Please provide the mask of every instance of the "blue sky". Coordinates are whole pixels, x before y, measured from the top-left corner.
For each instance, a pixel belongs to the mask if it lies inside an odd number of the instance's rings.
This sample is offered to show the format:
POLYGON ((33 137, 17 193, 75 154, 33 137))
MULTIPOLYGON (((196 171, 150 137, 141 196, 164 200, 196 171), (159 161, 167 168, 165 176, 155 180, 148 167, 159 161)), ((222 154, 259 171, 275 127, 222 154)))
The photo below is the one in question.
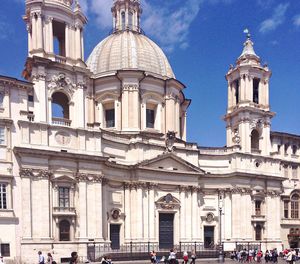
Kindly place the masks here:
MULTIPOLYGON (((262 62, 267 62, 273 73, 270 84, 271 109, 277 114, 272 123, 272 130, 286 132, 300 135, 300 0, 146 0, 142 0, 144 11, 142 18, 142 26, 147 35, 161 46, 168 57, 178 80, 182 81, 188 87, 185 91, 187 97, 192 99, 192 104, 188 112, 188 140, 195 142, 202 146, 225 146, 225 123, 221 120, 226 111, 227 93, 227 85, 224 77, 229 68, 240 54, 245 37, 243 31, 246 27, 250 29, 255 46, 256 53, 262 58, 262 62)), ((25 0, 0 0, 0 74, 20 78, 23 67, 27 54, 27 35, 22 18, 25 0)), ((99 41, 106 37, 111 28, 111 21, 110 8, 113 0, 81 0, 81 4, 89 20, 85 33, 85 52, 86 58, 99 41)))

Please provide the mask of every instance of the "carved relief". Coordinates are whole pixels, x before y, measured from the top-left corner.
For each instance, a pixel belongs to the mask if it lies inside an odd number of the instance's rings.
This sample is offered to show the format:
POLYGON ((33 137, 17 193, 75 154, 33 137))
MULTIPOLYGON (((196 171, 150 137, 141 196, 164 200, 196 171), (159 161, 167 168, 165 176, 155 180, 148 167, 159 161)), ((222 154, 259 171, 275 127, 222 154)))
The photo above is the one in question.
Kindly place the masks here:
POLYGON ((23 178, 27 178, 40 179, 45 178, 47 179, 52 176, 52 172, 46 169, 38 169, 26 168, 22 168, 19 173, 20 177, 23 178))
POLYGON ((205 218, 206 222, 210 223, 214 221, 214 217, 215 218, 213 213, 210 212, 210 214, 209 212, 206 216, 206 220, 205 218))
POLYGON ((252 190, 249 188, 233 188, 235 189, 231 189, 231 193, 234 194, 252 194, 252 190))
POLYGON ((263 120, 261 119, 255 119, 251 121, 250 126, 251 129, 261 129, 263 124, 263 120))
POLYGON ((64 73, 60 73, 57 75, 53 75, 48 86, 50 93, 54 92, 55 91, 62 90, 66 91, 71 97, 73 95, 74 91, 77 87, 77 85, 71 82, 70 78, 66 77, 64 73))
POLYGON ((66 146, 67 145, 70 143, 71 139, 70 135, 66 132, 64 131, 60 131, 56 133, 55 138, 55 139, 58 144, 66 146))
POLYGON ((99 182, 101 183, 103 181, 104 177, 103 175, 98 175, 83 173, 78 173, 75 178, 76 178, 77 183, 78 182, 99 182))
POLYGON ((234 135, 232 139, 233 143, 237 144, 238 146, 240 144, 241 140, 240 135, 239 137, 239 132, 238 128, 236 129, 234 129, 234 135))
POLYGON ((181 208, 180 207, 180 201, 176 198, 170 193, 167 194, 167 195, 161 198, 155 203, 158 208, 170 210, 177 209, 181 208))
POLYGON ((176 133, 173 131, 168 131, 168 134, 167 132, 165 142, 166 148, 165 152, 173 152, 175 140, 176 140, 176 133))

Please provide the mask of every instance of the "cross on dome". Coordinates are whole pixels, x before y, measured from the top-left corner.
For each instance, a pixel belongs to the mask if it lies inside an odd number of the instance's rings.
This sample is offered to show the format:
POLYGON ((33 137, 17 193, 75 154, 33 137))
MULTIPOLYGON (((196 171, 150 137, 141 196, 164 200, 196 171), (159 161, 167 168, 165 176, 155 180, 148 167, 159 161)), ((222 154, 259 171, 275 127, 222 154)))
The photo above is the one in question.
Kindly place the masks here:
POLYGON ((140 4, 140 0, 113 0, 112 12, 113 20, 113 28, 114 32, 123 31, 127 30, 128 31, 138 32, 140 33, 141 32, 140 25, 140 16, 142 13, 142 9, 140 4))

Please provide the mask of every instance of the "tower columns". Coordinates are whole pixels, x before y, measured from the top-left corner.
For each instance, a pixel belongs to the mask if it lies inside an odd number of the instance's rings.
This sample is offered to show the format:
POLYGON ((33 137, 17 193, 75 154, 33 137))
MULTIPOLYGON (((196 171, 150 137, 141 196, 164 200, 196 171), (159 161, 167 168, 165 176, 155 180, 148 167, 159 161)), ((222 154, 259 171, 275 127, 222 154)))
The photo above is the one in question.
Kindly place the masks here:
POLYGON ((244 48, 242 53, 236 62, 235 68, 231 65, 230 69, 226 76, 228 83, 228 104, 227 113, 224 119, 227 124, 227 145, 228 147, 239 144, 242 151, 247 153, 258 152, 267 155, 270 150, 270 120, 275 114, 269 111, 269 88, 265 80, 270 78, 271 74, 267 66, 262 66, 260 63, 260 59, 256 54, 253 47, 253 43, 250 38, 249 33, 244 44, 244 48))

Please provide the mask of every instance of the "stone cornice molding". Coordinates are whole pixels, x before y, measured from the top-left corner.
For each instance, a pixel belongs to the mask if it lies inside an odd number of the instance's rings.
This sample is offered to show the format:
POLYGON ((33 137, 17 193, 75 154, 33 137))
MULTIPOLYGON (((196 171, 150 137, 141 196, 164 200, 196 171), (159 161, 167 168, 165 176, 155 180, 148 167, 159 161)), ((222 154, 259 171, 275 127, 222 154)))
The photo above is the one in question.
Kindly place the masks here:
POLYGON ((86 182, 101 183, 103 182, 104 176, 101 174, 97 174, 81 173, 77 173, 75 177, 76 181, 79 182, 86 182))
POLYGON ((139 89, 139 85, 137 84, 123 84, 122 89, 122 91, 138 91, 139 89))
POLYGON ((25 168, 21 168, 19 174, 21 178, 31 178, 36 180, 43 179, 48 179, 53 175, 52 171, 45 169, 41 169, 25 168))

